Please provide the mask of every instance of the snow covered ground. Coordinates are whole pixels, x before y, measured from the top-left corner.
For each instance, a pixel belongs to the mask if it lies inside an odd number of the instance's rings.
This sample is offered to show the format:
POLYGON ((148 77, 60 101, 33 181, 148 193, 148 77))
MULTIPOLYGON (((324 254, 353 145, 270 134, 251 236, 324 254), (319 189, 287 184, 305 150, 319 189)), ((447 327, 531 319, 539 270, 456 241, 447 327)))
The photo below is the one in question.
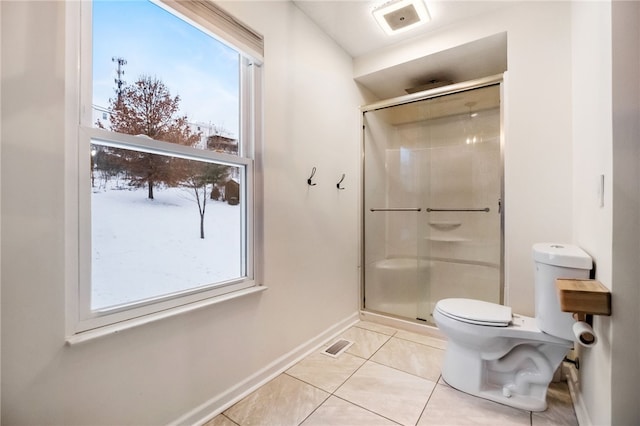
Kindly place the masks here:
POLYGON ((241 252, 243 245, 241 239, 241 205, 230 206, 226 202, 207 199, 205 218, 205 239, 200 239, 200 217, 197 204, 191 190, 184 188, 154 188, 154 200, 147 199, 147 187, 136 189, 127 187, 123 189, 94 189, 92 196, 92 309, 98 309, 167 294, 199 286, 240 277, 243 273, 241 252))

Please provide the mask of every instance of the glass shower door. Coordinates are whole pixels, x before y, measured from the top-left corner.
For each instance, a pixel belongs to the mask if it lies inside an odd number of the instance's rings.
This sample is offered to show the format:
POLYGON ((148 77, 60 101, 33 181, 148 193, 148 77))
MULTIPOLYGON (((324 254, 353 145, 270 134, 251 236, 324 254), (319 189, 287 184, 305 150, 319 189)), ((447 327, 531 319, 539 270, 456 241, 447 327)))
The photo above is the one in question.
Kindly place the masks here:
POLYGON ((502 191, 502 168, 500 134, 500 88, 498 84, 471 90, 372 110, 364 111, 364 202, 363 223, 364 303, 365 309, 402 317, 432 322, 431 313, 438 300, 449 297, 465 297, 502 303, 502 216, 499 205, 502 191))
POLYGON ((367 309, 407 318, 414 318, 418 316, 417 301, 423 297, 418 286, 424 282, 420 267, 424 260, 419 258, 418 253, 421 232, 420 228, 422 211, 420 198, 421 186, 420 167, 411 145, 406 143, 388 115, 393 110, 385 110, 371 114, 365 114, 365 128, 366 158, 364 170, 365 187, 364 236, 366 249, 364 251, 365 305, 367 309))

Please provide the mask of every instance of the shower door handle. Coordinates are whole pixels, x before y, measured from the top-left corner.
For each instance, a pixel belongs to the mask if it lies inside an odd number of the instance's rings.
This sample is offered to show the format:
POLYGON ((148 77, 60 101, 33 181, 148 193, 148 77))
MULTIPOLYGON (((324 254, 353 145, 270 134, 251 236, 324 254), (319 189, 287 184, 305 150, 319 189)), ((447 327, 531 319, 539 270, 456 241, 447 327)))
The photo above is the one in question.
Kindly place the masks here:
POLYGON ((405 212, 409 212, 414 211, 419 212, 423 209, 419 208, 371 208, 370 211, 373 212, 388 212, 392 211, 405 212))

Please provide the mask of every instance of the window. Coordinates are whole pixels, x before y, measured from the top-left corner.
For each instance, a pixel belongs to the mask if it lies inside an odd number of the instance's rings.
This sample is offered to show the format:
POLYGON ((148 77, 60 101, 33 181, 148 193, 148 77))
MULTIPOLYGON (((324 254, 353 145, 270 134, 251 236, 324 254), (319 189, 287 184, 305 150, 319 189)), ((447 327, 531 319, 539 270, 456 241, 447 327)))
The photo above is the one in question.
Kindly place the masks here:
POLYGON ((77 143, 78 257, 78 280, 69 297, 73 299, 71 334, 210 300, 256 286, 256 245, 260 212, 255 209, 260 186, 256 179, 255 148, 260 143, 259 105, 261 38, 210 2, 168 1, 158 2, 81 2, 82 29, 80 39, 82 89, 79 106, 81 111, 77 143))

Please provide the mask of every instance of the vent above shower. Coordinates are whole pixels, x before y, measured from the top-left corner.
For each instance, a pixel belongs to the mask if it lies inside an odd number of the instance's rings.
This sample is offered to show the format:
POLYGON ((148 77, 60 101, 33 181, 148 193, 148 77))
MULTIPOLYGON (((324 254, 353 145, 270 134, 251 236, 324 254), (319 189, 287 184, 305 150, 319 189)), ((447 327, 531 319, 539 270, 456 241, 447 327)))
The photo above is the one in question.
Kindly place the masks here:
POLYGON ((406 93, 409 94, 420 92, 437 88, 453 84, 453 81, 449 79, 430 79, 427 83, 418 85, 414 87, 404 89, 406 93))

